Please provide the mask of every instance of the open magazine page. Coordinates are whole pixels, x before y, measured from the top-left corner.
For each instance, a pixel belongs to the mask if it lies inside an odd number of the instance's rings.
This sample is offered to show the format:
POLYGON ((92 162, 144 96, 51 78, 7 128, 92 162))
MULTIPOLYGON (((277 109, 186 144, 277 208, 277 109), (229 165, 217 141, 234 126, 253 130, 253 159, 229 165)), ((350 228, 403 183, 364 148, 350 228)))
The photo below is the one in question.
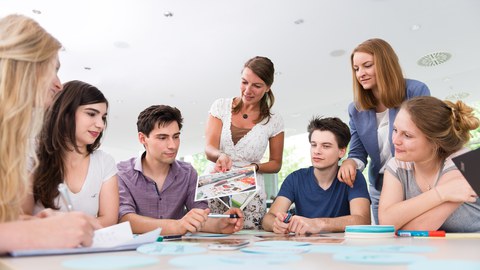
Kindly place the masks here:
POLYGON ((241 208, 249 202, 253 197, 258 189, 254 167, 247 167, 245 168, 238 168, 222 173, 217 173, 202 175, 198 177, 195 197, 195 201, 211 199, 217 198, 228 207, 236 207, 241 208))

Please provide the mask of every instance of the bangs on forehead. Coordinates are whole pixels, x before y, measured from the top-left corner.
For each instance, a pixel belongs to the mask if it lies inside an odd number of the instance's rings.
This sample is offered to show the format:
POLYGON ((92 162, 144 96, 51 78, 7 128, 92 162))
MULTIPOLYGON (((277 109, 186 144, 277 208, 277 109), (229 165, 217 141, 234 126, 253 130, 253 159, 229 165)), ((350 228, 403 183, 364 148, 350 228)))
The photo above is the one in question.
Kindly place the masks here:
POLYGON ((155 124, 155 126, 159 127, 157 128, 162 128, 166 127, 172 123, 176 121, 157 121, 155 124))

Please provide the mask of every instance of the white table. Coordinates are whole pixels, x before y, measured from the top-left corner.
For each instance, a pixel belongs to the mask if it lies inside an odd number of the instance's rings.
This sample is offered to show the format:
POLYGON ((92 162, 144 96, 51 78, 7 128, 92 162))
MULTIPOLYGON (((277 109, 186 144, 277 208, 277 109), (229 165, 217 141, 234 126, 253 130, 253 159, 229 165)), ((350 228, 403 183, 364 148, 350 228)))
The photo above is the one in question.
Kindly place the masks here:
MULTIPOLYGON (((373 239, 347 239, 341 244, 328 244, 332 245, 361 246, 383 245, 416 246, 427 246, 435 248, 435 252, 415 253, 433 260, 467 260, 480 262, 480 239, 462 239, 440 238, 418 238, 403 237, 399 238, 373 239)), ((12 269, 16 270, 29 269, 47 269, 51 270, 62 269, 68 269, 61 265, 65 260, 84 258, 91 258, 91 256, 147 256, 134 251, 126 251, 122 252, 68 255, 37 257, 14 258, 8 257, 0 257, 0 269, 12 269)), ((283 265, 282 266, 287 269, 346 269, 350 270, 361 269, 408 269, 408 265, 384 265, 356 264, 337 261, 333 259, 333 254, 327 253, 306 253, 300 255, 303 259, 299 262, 283 265)), ((155 256, 160 262, 156 265, 148 266, 134 269, 182 269, 171 265, 168 261, 176 256, 155 256)), ((241 251, 218 251, 208 250, 201 255, 212 254, 228 255, 241 253, 241 251)), ((343 234, 329 234, 332 236, 339 237, 343 237, 343 234)), ((243 238, 249 238, 254 237, 249 235, 242 235, 243 238)), ((207 247, 207 243, 203 243, 199 245, 207 247)))

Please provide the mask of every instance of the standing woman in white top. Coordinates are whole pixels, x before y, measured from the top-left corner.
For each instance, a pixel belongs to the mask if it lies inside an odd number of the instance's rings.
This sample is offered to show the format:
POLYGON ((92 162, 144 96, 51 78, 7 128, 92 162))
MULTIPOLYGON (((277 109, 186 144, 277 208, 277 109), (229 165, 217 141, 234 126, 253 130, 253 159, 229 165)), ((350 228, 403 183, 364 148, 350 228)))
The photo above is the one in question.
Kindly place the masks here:
MULTIPOLYGON (((274 101, 274 96, 271 89, 274 79, 274 66, 269 58, 257 56, 247 61, 244 66, 241 77, 240 96, 232 98, 224 98, 218 99, 212 104, 209 114, 206 130, 206 155, 209 160, 215 163, 214 171, 221 172, 229 170, 233 167, 244 167, 250 165, 255 167, 257 174, 257 183, 260 188, 259 192, 247 206, 244 210, 245 217, 244 228, 249 229, 261 229, 261 218, 266 214, 266 195, 262 173, 277 173, 281 168, 284 143, 284 127, 283 120, 279 114, 271 111, 274 101), (260 162, 266 150, 269 146, 269 161, 260 164, 260 162)), ((218 201, 210 201, 209 206, 213 212, 223 213, 226 207, 218 201)))
POLYGON ((67 206, 59 194, 58 187, 60 183, 64 183, 68 188, 68 192, 74 209, 96 217, 102 226, 109 226, 117 223, 119 202, 118 185, 116 175, 117 171, 114 159, 103 151, 98 150, 105 126, 108 106, 108 102, 104 96, 96 87, 80 81, 72 81, 64 84, 64 89, 57 97, 47 113, 47 115, 40 138, 38 151, 39 165, 33 175, 33 196, 26 204, 26 211, 31 211, 35 214, 45 208, 67 211, 67 206))

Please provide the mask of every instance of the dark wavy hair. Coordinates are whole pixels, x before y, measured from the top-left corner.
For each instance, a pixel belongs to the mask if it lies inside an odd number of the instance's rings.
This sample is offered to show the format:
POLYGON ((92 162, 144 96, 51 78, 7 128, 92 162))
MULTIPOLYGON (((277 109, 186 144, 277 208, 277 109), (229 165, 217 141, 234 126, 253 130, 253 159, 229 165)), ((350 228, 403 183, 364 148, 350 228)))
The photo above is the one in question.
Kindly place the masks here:
POLYGON ((351 135, 349 127, 343 121, 336 117, 330 117, 324 118, 316 116, 311 119, 307 128, 309 142, 311 142, 311 138, 312 134, 315 130, 324 131, 329 131, 333 133, 336 139, 339 148, 342 149, 346 148, 351 139, 351 135))
MULTIPOLYGON (((76 122, 75 117, 77 109, 81 106, 91 104, 102 103, 106 103, 108 109, 108 101, 99 89, 87 83, 79 81, 70 81, 64 85, 63 90, 56 97, 52 105, 47 112, 46 119, 40 135, 37 153, 39 164, 33 175, 34 180, 33 185, 34 200, 42 203, 45 208, 58 209, 53 200, 59 195, 58 186, 64 179, 64 161, 65 153, 69 151, 81 152, 76 142, 76 122)), ((92 145, 87 145, 86 149, 88 154, 90 154, 100 147, 103 130, 92 145)))
POLYGON ((137 122, 137 131, 143 133, 148 137, 150 133, 156 126, 163 127, 175 121, 181 130, 183 123, 183 119, 180 110, 174 107, 166 105, 152 105, 141 112, 138 117, 137 122))

